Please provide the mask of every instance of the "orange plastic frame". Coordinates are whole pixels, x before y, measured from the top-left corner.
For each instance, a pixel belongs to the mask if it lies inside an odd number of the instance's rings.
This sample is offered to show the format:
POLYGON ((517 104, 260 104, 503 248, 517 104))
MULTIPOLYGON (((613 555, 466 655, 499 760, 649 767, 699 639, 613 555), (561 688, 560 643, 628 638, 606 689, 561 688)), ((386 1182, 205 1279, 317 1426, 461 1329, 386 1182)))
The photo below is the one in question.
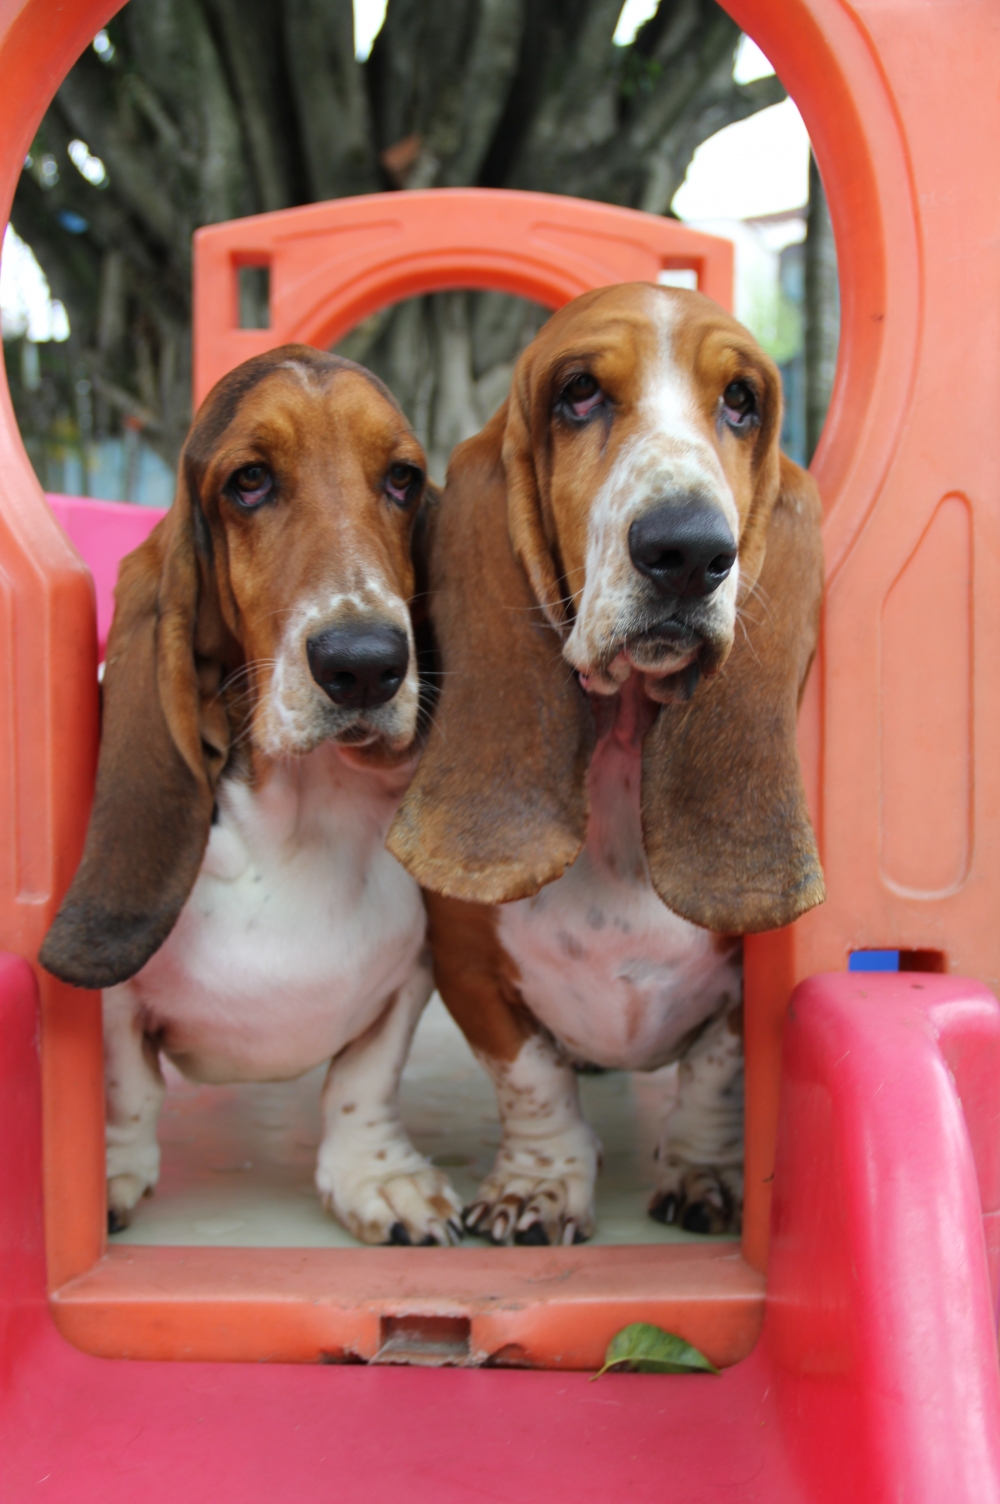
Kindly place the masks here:
MULTIPOLYGON (((1000 256, 1000 163, 981 145, 994 135, 1000 40, 993 0, 962 0, 943 8, 912 0, 731 0, 727 8, 769 54, 802 109, 825 178, 841 262, 842 348, 830 416, 814 469, 826 499, 828 583, 823 650, 803 708, 802 747, 831 897, 791 929, 747 941, 747 1215, 742 1258, 717 1247, 671 1249, 318 1251, 104 1249, 101 1055, 98 999, 41 977, 48 1266, 56 1319, 72 1341, 109 1355, 314 1358, 322 1351, 372 1356, 391 1319, 437 1314, 465 1326, 472 1359, 506 1348, 508 1357, 589 1366, 609 1332, 638 1313, 684 1332, 722 1362, 736 1360, 751 1344, 762 1306, 782 1020, 792 985, 815 970, 844 967, 848 951, 875 945, 938 953, 945 968, 998 986, 1000 933, 994 913, 1000 878, 1000 678, 995 669, 1000 628, 1000 256)), ((97 731, 91 582, 47 509, 20 442, 5 385, 0 393, 0 734, 3 744, 0 946, 32 958, 79 856, 92 786, 97 731)), ((500 286, 554 302, 592 282, 570 270, 603 259, 579 244, 561 248, 567 280, 560 298, 545 294, 542 267, 529 268, 525 239, 493 243, 500 261, 457 280, 441 262, 448 198, 425 221, 434 242, 330 249, 356 276, 340 297, 318 308, 277 238, 252 248, 222 245, 216 290, 203 312, 199 285, 199 389, 232 363, 282 337, 331 339, 386 298, 454 283, 500 286), (232 256, 271 261, 274 325, 270 331, 236 331, 232 256), (222 324, 211 370, 203 338, 213 315, 222 324), (380 287, 368 282, 373 254, 383 258, 380 287)), ((0 191, 5 209, 36 124, 63 74, 116 5, 0 0, 0 191)))
POLYGON ((733 265, 732 243, 696 232, 680 222, 558 196, 487 190, 451 189, 373 195, 286 210, 203 228, 195 234, 194 289, 194 396, 196 406, 220 377, 244 359, 291 340, 327 348, 373 311, 401 299, 444 288, 489 288, 525 297, 555 309, 584 291, 625 280, 656 281, 661 273, 683 268, 695 271, 700 289, 731 308, 733 265), (264 330, 239 328, 238 273, 247 265, 270 269, 270 326, 264 330))

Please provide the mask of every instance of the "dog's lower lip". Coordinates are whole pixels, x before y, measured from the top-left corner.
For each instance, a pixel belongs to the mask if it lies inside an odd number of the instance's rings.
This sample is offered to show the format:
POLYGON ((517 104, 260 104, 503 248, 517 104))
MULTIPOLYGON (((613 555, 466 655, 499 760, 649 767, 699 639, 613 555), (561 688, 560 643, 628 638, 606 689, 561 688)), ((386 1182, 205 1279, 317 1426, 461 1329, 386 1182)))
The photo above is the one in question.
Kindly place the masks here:
POLYGON ((656 646, 661 645, 674 651, 686 651, 698 645, 700 641, 699 634, 691 627, 679 622, 668 621, 652 627, 634 639, 636 646, 656 646))
POLYGON ((703 640, 696 631, 679 623, 667 622, 656 626, 641 635, 630 638, 624 652, 625 659, 634 668, 642 672, 662 675, 681 670, 702 652, 703 640))
POLYGON ((377 733, 368 726, 361 724, 355 724, 336 735, 334 739, 338 744, 355 748, 368 745, 377 739, 377 733))

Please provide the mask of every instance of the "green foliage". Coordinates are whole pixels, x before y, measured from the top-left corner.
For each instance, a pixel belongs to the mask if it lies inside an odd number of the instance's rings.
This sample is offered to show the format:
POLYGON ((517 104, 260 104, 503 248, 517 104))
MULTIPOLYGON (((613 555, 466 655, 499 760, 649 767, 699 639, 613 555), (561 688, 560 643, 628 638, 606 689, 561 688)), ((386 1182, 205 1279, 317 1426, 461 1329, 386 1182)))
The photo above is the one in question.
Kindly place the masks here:
POLYGON ((716 1374, 720 1371, 699 1351, 683 1339, 655 1325, 647 1323, 633 1323, 618 1332, 608 1345, 603 1367, 591 1377, 595 1380, 611 1370, 668 1374, 686 1374, 700 1372, 716 1374))
POLYGON ((763 348, 777 364, 782 365, 794 358, 803 349, 803 320, 801 311, 779 285, 756 291, 745 321, 763 348))
POLYGON ((633 49, 629 49, 623 58, 620 91, 623 98, 631 99, 643 93, 649 94, 654 91, 663 73, 663 65, 655 58, 647 57, 633 49))

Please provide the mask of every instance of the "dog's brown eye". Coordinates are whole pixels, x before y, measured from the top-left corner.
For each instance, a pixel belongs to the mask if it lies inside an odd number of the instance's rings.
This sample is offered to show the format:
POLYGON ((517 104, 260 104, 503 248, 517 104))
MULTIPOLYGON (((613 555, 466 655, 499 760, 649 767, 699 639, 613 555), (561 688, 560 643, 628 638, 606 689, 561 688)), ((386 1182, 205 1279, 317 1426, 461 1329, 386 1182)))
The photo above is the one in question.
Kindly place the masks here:
POLYGON ((571 378, 561 393, 561 401, 573 416, 578 419, 586 418, 603 400, 604 394, 597 380, 590 373, 582 372, 571 378))
POLYGON ((247 508, 253 508, 259 505, 270 496, 273 490, 273 476, 264 464, 255 463, 243 467, 235 472, 229 483, 229 489, 239 504, 247 508))
POLYGON ((422 477, 420 471, 414 466, 399 462, 390 466, 386 475, 385 488, 388 495, 400 505, 407 505, 414 497, 422 477))
POLYGON ((746 431, 758 414, 756 394, 746 381, 734 381, 727 386, 722 397, 722 414, 728 424, 738 431, 746 431))

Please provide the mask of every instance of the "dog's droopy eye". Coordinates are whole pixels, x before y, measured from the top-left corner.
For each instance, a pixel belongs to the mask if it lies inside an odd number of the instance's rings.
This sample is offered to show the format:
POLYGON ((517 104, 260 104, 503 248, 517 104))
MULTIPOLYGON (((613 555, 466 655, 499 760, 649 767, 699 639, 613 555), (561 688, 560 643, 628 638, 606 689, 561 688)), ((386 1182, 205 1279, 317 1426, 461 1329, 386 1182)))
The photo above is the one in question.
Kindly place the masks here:
POLYGON ((272 494, 274 483, 270 471, 263 464, 256 463, 244 466, 235 472, 229 481, 229 489, 240 506, 252 510, 263 502, 272 494))
POLYGON ((572 377, 563 389, 560 395, 561 403, 571 416, 579 420, 585 418, 604 401, 604 393, 598 382, 590 373, 580 372, 572 377))
POLYGON ((727 386, 722 397, 722 416, 730 427, 739 433, 747 432, 759 415, 756 395, 748 383, 743 381, 734 381, 727 386))
POLYGON ((414 499, 422 480, 422 472, 408 463, 396 462, 389 467, 385 481, 385 490, 389 497, 402 506, 406 506, 414 499))

